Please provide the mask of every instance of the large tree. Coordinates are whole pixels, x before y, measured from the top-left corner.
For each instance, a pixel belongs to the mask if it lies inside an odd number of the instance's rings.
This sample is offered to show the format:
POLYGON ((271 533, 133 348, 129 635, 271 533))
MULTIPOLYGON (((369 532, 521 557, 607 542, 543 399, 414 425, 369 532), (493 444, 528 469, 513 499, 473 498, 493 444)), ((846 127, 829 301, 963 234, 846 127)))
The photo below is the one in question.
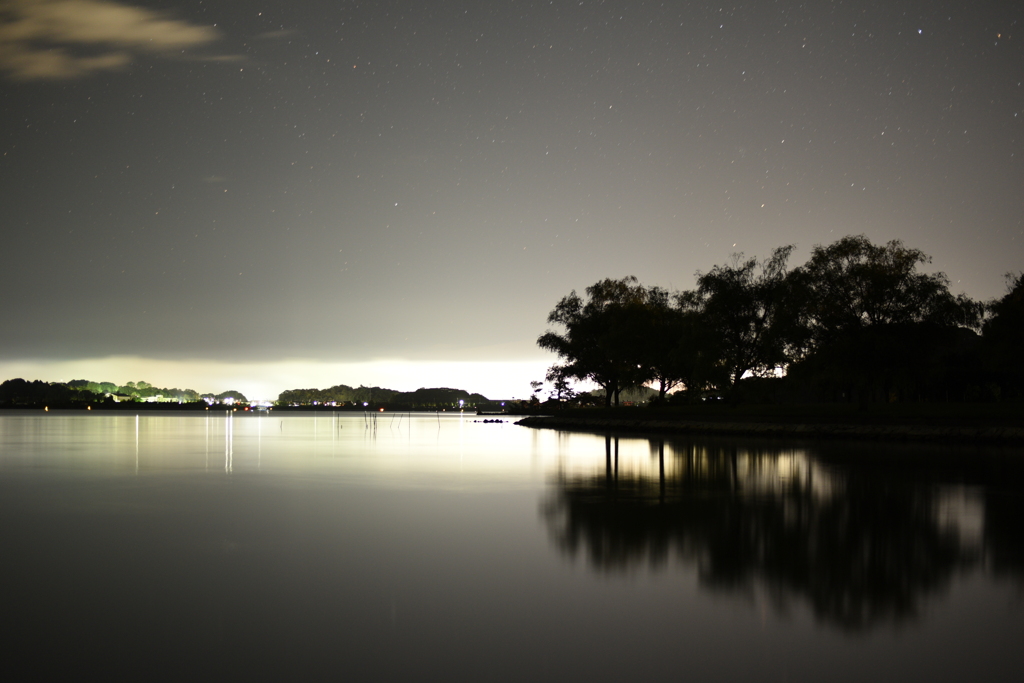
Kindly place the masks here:
POLYGON ((815 246, 810 260, 798 270, 799 279, 806 292, 805 320, 813 343, 821 343, 856 328, 869 326, 928 322, 941 325, 977 327, 983 307, 962 294, 954 296, 949 290, 949 281, 944 273, 921 273, 917 267, 930 263, 932 259, 920 250, 907 247, 898 239, 876 246, 864 235, 845 237, 828 246, 815 246))
POLYGON ((695 291, 685 291, 675 295, 675 303, 671 334, 664 341, 668 346, 667 352, 655 367, 655 378, 668 377, 675 380, 674 386, 684 387, 686 399, 692 402, 699 401, 708 389, 723 391, 732 386, 731 374, 723 359, 721 337, 704 317, 695 291))
POLYGON ((548 331, 537 339, 539 347, 555 352, 563 360, 558 369, 560 376, 595 382, 605 390, 606 405, 617 404, 622 389, 640 385, 652 378, 649 362, 651 355, 644 347, 652 339, 649 326, 652 302, 668 301, 664 290, 644 288, 633 275, 618 280, 610 279, 601 280, 586 289, 586 297, 582 297, 574 291, 560 300, 548 316, 548 322, 563 328, 562 332, 548 331))
POLYGON ((984 307, 965 296, 950 293, 948 278, 942 273, 921 273, 919 267, 932 261, 927 255, 896 240, 878 246, 862 235, 845 237, 830 245, 814 247, 810 261, 793 273, 803 325, 806 334, 799 374, 830 385, 849 399, 856 393, 860 400, 894 400, 903 395, 920 395, 925 385, 943 382, 935 379, 938 359, 957 354, 971 342, 962 335, 977 327, 984 307))
POLYGON ((794 247, 786 246, 775 249, 767 260, 752 258, 743 261, 740 254, 729 264, 716 266, 706 273, 697 273, 697 291, 680 297, 680 302, 691 310, 699 312, 701 319, 715 340, 720 364, 728 374, 732 390, 745 375, 771 375, 777 368, 786 366, 788 358, 787 352, 794 330, 793 301, 790 295, 791 285, 786 264, 794 247))
POLYGON ((987 305, 991 316, 985 323, 983 329, 983 337, 986 355, 992 378, 1000 388, 1001 398, 1007 398, 1024 396, 1024 361, 1021 354, 1024 349, 1024 273, 1007 274, 1008 292, 1001 298, 987 305))

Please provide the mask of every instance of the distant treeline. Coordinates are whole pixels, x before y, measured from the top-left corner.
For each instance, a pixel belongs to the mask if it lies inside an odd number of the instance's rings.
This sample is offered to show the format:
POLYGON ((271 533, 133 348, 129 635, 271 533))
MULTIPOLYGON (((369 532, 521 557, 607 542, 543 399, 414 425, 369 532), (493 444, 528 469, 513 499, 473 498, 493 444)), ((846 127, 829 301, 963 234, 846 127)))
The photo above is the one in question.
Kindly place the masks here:
POLYGON ((331 405, 342 406, 357 405, 387 406, 391 408, 457 408, 461 405, 467 407, 476 407, 489 401, 486 397, 459 389, 443 388, 421 388, 411 392, 402 392, 386 388, 360 386, 356 388, 341 384, 325 389, 291 389, 280 393, 276 404, 283 406, 298 406, 331 405))
POLYGON ((202 394, 190 389, 166 388, 156 387, 144 381, 129 382, 125 385, 119 385, 109 382, 95 382, 87 380, 74 380, 64 383, 57 382, 29 381, 19 378, 4 381, 0 386, 0 406, 9 407, 43 405, 61 406, 66 405, 108 403, 126 401, 190 403, 204 402, 209 403, 221 403, 228 399, 238 402, 247 402, 246 396, 236 391, 228 391, 217 394, 208 393, 202 394))
POLYGON ((574 291, 560 300, 547 318, 558 329, 539 336, 537 344, 561 357, 546 375, 554 398, 570 398, 570 380, 593 381, 606 391, 606 404, 618 403, 619 393, 629 387, 657 385, 660 400, 694 401, 713 399, 758 402, 793 402, 995 401, 1024 399, 1024 274, 1008 275, 1008 293, 997 301, 981 302, 949 292, 949 280, 944 273, 925 274, 917 269, 931 257, 896 240, 877 246, 863 236, 847 236, 830 245, 814 247, 808 263, 794 269, 786 268, 793 246, 779 247, 766 260, 736 258, 697 276, 696 289, 679 293, 641 285, 635 277, 603 280, 587 288, 584 297, 574 291))
MULTIPOLYGON (((248 403, 247 397, 236 391, 228 391, 217 394, 202 394, 190 389, 160 388, 143 381, 117 385, 113 383, 76 380, 64 383, 57 382, 29 381, 19 378, 4 381, 0 386, 0 407, 18 407, 37 406, 68 407, 127 402, 197 403, 223 403, 230 400, 236 403, 248 403)), ((324 389, 294 389, 281 392, 277 401, 278 406, 316 406, 361 407, 367 405, 397 409, 415 408, 438 409, 480 406, 491 402, 484 396, 459 389, 445 388, 421 388, 411 392, 402 392, 386 388, 362 386, 355 388, 343 384, 324 389)))

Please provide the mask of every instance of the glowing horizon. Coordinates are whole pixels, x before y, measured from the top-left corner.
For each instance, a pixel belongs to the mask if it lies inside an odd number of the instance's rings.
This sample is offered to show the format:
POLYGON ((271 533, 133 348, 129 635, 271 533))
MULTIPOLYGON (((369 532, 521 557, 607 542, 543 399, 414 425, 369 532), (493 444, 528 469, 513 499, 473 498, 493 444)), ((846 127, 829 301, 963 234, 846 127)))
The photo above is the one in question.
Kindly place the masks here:
POLYGON ((0 361, 0 381, 17 378, 30 381, 65 382, 78 379, 100 382, 107 381, 123 385, 130 381, 145 381, 155 386, 166 388, 192 389, 202 393, 219 393, 230 390, 239 391, 251 400, 274 400, 286 389, 315 388, 322 389, 341 384, 357 387, 363 385, 405 391, 443 386, 480 394, 492 399, 526 398, 531 394, 530 381, 542 378, 553 360, 455 361, 418 361, 402 359, 377 359, 365 361, 346 362, 293 359, 265 362, 227 363, 209 360, 168 360, 129 356, 113 356, 101 358, 62 360, 26 360, 0 361))

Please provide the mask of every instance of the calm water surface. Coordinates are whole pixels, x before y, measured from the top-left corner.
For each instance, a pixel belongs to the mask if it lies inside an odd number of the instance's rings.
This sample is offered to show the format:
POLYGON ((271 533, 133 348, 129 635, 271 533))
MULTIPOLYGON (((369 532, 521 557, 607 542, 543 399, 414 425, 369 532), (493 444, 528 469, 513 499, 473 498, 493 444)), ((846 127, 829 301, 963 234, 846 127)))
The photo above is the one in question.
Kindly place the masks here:
POLYGON ((530 429, 454 415, 170 414, 0 412, 0 616, 3 626, 0 667, 6 680, 49 679, 99 672, 109 678, 296 680, 766 680, 771 681, 1024 680, 1024 455, 1017 449, 589 435, 530 429))

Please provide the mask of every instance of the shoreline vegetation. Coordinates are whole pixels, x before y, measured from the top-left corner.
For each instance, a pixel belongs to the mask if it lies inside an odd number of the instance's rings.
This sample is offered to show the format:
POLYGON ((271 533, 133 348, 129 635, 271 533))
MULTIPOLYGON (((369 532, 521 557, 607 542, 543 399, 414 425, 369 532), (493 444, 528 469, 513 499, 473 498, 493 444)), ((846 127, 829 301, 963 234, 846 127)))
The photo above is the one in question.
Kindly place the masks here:
POLYGON ((918 268, 932 261, 927 255, 896 240, 878 246, 862 235, 845 237, 830 245, 814 247, 809 261, 793 269, 786 264, 795 247, 778 247, 766 260, 735 255, 732 261, 696 275, 696 289, 678 292, 641 284, 634 276, 603 280, 559 300, 546 319, 552 328, 537 338, 538 346, 559 356, 545 378, 553 388, 552 396, 564 401, 573 399, 572 382, 589 382, 603 388, 605 407, 620 406, 620 395, 637 387, 657 387, 656 403, 695 404, 702 402, 808 404, 847 403, 866 405, 894 403, 998 403, 1024 400, 1024 371, 1019 350, 1024 348, 1024 274, 1007 274, 1007 294, 986 303, 950 291, 950 279, 943 273, 924 273, 918 268))
MULTIPOLYGON (((534 415, 518 422, 523 426, 605 432, 688 433, 798 437, 975 442, 1024 442, 1024 371, 1020 353, 1024 346, 1024 274, 1007 274, 1007 293, 1000 299, 982 303, 949 291, 950 279, 943 273, 922 273, 918 268, 932 259, 896 239, 878 246, 862 235, 845 237, 830 245, 815 246, 808 262, 791 270, 786 264, 794 246, 779 247, 765 260, 734 255, 733 261, 696 274, 696 289, 679 293, 641 284, 634 276, 603 280, 559 300, 547 319, 552 328, 537 339, 537 345, 559 356, 546 375, 553 401, 535 405, 534 415), (563 408, 580 400, 570 385, 583 380, 601 386, 604 410, 563 408), (651 394, 644 409, 629 408, 638 389, 651 394)), ((537 395, 545 383, 531 382, 537 395)))

